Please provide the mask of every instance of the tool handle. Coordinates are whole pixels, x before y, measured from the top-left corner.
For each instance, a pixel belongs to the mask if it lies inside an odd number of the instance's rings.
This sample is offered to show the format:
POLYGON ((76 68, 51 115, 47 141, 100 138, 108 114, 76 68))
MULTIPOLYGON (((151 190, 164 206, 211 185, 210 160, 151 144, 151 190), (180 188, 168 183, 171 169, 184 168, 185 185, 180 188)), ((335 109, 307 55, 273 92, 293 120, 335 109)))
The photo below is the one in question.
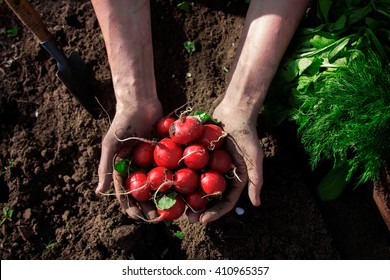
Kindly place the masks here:
POLYGON ((42 21, 41 17, 32 5, 26 0, 5 0, 5 1, 22 22, 26 25, 33 34, 38 38, 40 42, 45 42, 51 37, 51 33, 47 29, 42 21))

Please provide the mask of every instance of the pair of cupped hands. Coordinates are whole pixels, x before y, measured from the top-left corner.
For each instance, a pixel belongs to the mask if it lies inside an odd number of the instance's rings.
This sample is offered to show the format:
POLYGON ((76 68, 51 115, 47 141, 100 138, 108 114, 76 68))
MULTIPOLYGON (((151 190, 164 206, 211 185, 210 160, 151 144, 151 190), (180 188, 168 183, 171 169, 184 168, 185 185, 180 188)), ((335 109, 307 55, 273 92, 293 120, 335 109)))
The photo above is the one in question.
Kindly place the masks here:
MULTIPOLYGON (((227 139, 227 149, 232 156, 234 163, 237 168, 237 174, 240 180, 234 180, 233 184, 222 197, 221 201, 202 213, 195 213, 188 209, 186 213, 189 223, 207 223, 216 220, 234 208, 243 190, 247 187, 250 200, 254 206, 260 206, 260 193, 263 181, 262 171, 263 157, 263 152, 257 136, 256 123, 258 112, 249 110, 244 104, 235 105, 223 99, 214 110, 213 117, 222 123, 224 130, 230 135, 227 139)), ((125 179, 113 169, 113 159, 124 158, 129 155, 137 141, 129 141, 123 142, 118 140, 133 136, 147 138, 151 136, 156 122, 163 117, 162 105, 157 98, 153 100, 147 100, 137 103, 127 104, 117 103, 116 113, 112 121, 111 125, 102 142, 101 157, 98 171, 99 181, 96 191, 97 195, 108 192, 114 184, 116 196, 120 203, 122 208, 130 218, 138 220, 141 216, 153 221, 158 215, 156 209, 151 202, 140 203, 135 201, 128 195, 121 194, 125 188, 125 179)))

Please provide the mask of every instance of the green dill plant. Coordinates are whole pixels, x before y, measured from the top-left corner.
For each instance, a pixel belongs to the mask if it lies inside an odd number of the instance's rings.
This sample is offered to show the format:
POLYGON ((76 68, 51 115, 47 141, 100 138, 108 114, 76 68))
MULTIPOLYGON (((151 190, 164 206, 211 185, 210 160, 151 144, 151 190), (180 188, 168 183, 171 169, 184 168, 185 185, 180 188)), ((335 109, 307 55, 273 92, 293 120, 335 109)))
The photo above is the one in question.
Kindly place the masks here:
POLYGON ((353 177, 355 185, 378 180, 381 165, 389 160, 389 98, 390 90, 389 81, 390 43, 390 6, 388 0, 343 0, 337 1, 317 0, 312 2, 281 63, 265 100, 263 115, 268 126, 276 126, 287 120, 293 120, 297 125, 298 135, 309 157, 312 168, 318 167, 319 163, 327 160, 333 162, 333 169, 323 179, 317 188, 320 199, 325 200, 336 199, 353 177))
POLYGON ((347 161, 349 166, 346 181, 350 180, 353 174, 357 174, 358 179, 357 184, 361 184, 370 181, 376 182, 382 163, 389 160, 390 148, 390 74, 388 66, 383 67, 378 56, 370 52, 367 56, 362 55, 350 63, 348 67, 340 68, 330 75, 323 75, 318 78, 312 87, 308 88, 305 94, 297 95, 297 100, 300 105, 292 111, 292 117, 298 125, 298 131, 301 141, 310 157, 313 169, 324 159, 329 159, 336 163, 347 161))

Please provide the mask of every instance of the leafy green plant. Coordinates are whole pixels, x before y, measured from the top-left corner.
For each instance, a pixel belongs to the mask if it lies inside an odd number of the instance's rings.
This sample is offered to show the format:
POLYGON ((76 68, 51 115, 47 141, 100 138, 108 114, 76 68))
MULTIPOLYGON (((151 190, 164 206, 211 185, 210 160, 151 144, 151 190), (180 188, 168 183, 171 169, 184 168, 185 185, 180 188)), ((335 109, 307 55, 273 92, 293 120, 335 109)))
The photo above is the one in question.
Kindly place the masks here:
POLYGON ((56 247, 57 243, 55 239, 51 240, 47 243, 45 245, 44 243, 45 249, 46 250, 51 250, 55 245, 56 247))
POLYGON ((9 207, 4 207, 3 210, 3 217, 1 221, 0 222, 0 226, 1 226, 7 222, 8 221, 12 220, 12 218, 14 210, 7 208, 9 207))
POLYGON ((178 8, 183 11, 188 13, 188 12, 192 11, 191 10, 190 6, 187 1, 183 1, 181 2, 177 5, 177 9, 178 8))
POLYGON ((389 153, 389 73, 388 66, 390 54, 390 6, 386 0, 343 0, 339 1, 317 0, 307 14, 306 19, 294 38, 289 49, 284 58, 269 91, 265 105, 264 115, 268 123, 279 124, 287 118, 294 120, 298 126, 298 132, 304 147, 310 156, 312 168, 316 167, 320 161, 327 159, 333 161, 334 167, 318 186, 318 192, 322 200, 334 199, 340 194, 355 173, 358 178, 356 184, 377 180, 381 165, 389 153))
POLYGON ((377 181, 381 165, 385 160, 389 160, 390 150, 390 72, 388 67, 383 68, 377 55, 371 54, 354 59, 347 68, 340 68, 332 74, 319 76, 315 84, 303 94, 297 96, 300 105, 292 111, 292 116, 299 126, 298 131, 302 142, 310 156, 313 169, 322 159, 330 159, 334 161, 346 161, 350 164, 346 180, 349 180, 355 171, 360 171, 358 184, 370 181, 377 181))
POLYGON ((6 29, 6 33, 10 35, 11 36, 15 37, 19 34, 19 30, 20 30, 18 25, 15 25, 11 28, 6 29))
POLYGON ((194 53, 196 50, 196 45, 194 41, 187 41, 183 43, 183 45, 187 52, 190 54, 194 53))

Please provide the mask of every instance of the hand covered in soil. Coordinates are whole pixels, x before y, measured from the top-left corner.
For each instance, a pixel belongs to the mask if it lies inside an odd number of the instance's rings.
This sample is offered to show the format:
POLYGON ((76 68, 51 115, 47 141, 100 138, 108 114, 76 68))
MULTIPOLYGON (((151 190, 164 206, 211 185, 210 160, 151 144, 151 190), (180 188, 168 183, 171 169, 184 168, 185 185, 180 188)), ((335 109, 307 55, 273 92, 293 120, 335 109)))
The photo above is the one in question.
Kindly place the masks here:
POLYGON ((232 156, 234 163, 237 168, 236 172, 240 180, 236 179, 233 180, 234 183, 227 193, 222 197, 222 201, 217 204, 200 215, 192 213, 187 213, 189 220, 193 222, 198 219, 203 223, 211 222, 219 218, 234 208, 234 207, 246 185, 248 184, 248 194, 251 201, 254 206, 259 206, 261 202, 260 199, 260 193, 263 182, 263 151, 260 145, 256 129, 257 111, 250 112, 247 108, 239 108, 222 102, 215 110, 213 116, 217 120, 222 122, 224 130, 230 135, 226 140, 227 149, 232 156))
MULTIPOLYGON (((154 101, 149 101, 144 104, 139 104, 127 107, 119 104, 116 114, 108 131, 103 140, 100 162, 98 171, 99 179, 98 187, 96 189, 96 194, 99 195, 108 191, 113 180, 117 198, 120 202, 121 206, 131 218, 138 219, 142 214, 136 203, 127 195, 120 195, 125 192, 125 178, 113 169, 114 162, 126 157, 137 142, 133 140, 122 142, 118 140, 127 138, 133 136, 144 137, 146 138, 152 135, 153 127, 157 120, 162 117, 162 109, 159 100, 154 101)), ((157 215, 155 208, 147 203, 142 203, 141 206, 143 213, 153 220, 157 215)))
MULTIPOLYGON (((229 151, 237 168, 237 173, 242 182, 238 181, 223 198, 221 202, 205 212, 200 217, 200 222, 210 222, 217 219, 232 209, 236 203, 244 187, 248 182, 248 193, 252 204, 256 206, 260 205, 260 195, 263 179, 262 169, 263 159, 263 152, 257 136, 256 122, 259 111, 265 99, 266 94, 285 51, 305 11, 309 1, 296 0, 292 1, 268 1, 251 1, 248 10, 243 30, 230 73, 230 80, 222 101, 215 110, 213 117, 222 122, 224 130, 230 135, 227 142, 229 151)), ((188 213, 189 218, 192 222, 197 215, 188 213)))

